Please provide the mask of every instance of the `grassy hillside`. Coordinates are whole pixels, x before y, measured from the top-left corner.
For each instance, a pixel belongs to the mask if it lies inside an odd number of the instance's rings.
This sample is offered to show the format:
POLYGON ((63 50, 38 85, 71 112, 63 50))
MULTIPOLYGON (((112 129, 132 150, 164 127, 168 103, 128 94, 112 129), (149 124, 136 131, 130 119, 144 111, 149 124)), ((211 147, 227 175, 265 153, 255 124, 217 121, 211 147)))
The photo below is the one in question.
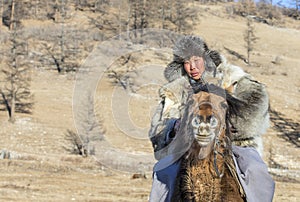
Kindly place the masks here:
MULTIPOLYGON (((34 97, 34 104, 31 114, 16 113, 16 123, 8 122, 8 111, 0 111, 1 136, 0 151, 10 153, 10 159, 0 159, 0 199, 6 201, 69 201, 73 200, 86 201, 147 201, 151 185, 151 167, 154 162, 151 145, 147 135, 151 117, 158 101, 157 91, 160 85, 166 82, 163 77, 163 69, 172 58, 171 50, 173 39, 171 35, 162 38, 150 34, 163 29, 173 34, 194 34, 203 37, 211 48, 226 56, 229 62, 242 67, 260 81, 266 84, 270 96, 271 118, 271 126, 264 138, 265 159, 276 182, 275 201, 296 201, 300 196, 299 160, 300 106, 300 83, 299 74, 300 58, 300 21, 282 16, 281 19, 268 24, 254 21, 255 33, 258 39, 251 54, 251 65, 246 64, 237 54, 246 57, 244 34, 247 27, 245 17, 234 15, 230 10, 232 4, 203 5, 196 1, 190 1, 182 11, 192 13, 184 19, 185 26, 178 32, 180 19, 175 13, 176 4, 170 11, 170 5, 161 6, 158 1, 152 4, 160 7, 148 8, 147 28, 156 28, 155 32, 144 28, 144 39, 140 31, 136 33, 133 29, 134 19, 128 21, 129 5, 112 0, 110 4, 89 4, 79 5, 66 2, 65 13, 63 17, 53 10, 53 3, 40 4, 36 7, 36 14, 20 20, 22 26, 18 30, 18 39, 26 43, 23 60, 26 66, 30 68, 30 90, 34 97), (88 68, 87 64, 95 64, 103 72, 96 72, 98 77, 93 94, 94 101, 82 106, 83 110, 96 116, 96 123, 81 116, 84 127, 95 127, 80 135, 91 137, 91 152, 95 154, 85 158, 79 155, 78 143, 73 135, 79 129, 74 119, 74 94, 83 68, 88 68), (97 47, 105 47, 108 54, 114 54, 118 51, 122 52, 119 40, 111 39, 121 32, 131 48, 106 66, 100 66, 111 58, 99 57, 97 47), (163 7, 167 11, 164 22, 160 21, 163 7), (132 179, 133 173, 142 174, 136 179, 132 179), (52 19, 47 17, 47 13, 51 13, 52 19)), ((1 53, 11 52, 11 33, 6 25, 0 26, 1 53)), ((1 69, 7 66, 7 56, 3 53, 1 61, 1 69)), ((82 97, 92 88, 86 84, 86 92, 83 90, 82 97)), ((1 89, 9 82, 1 82, 1 89)), ((139 25, 143 18, 138 18, 139 25)), ((2 81, 5 77, 1 74, 2 81)))

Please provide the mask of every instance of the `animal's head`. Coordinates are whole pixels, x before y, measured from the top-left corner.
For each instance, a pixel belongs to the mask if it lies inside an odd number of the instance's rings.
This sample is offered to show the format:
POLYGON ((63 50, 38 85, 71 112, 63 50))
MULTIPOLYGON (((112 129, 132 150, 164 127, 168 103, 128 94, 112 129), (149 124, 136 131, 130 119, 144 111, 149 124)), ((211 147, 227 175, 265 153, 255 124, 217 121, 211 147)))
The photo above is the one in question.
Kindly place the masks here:
POLYGON ((201 97, 194 97, 195 100, 198 105, 199 106, 195 106, 194 111, 194 116, 191 123, 193 128, 193 133, 195 138, 201 147, 202 146, 206 146, 211 142, 213 141, 216 136, 215 131, 217 127, 219 124, 218 118, 214 115, 213 111, 213 107, 209 100, 201 100, 201 97))
POLYGON ((229 64, 225 61, 217 67, 216 73, 216 77, 218 80, 218 85, 224 89, 228 90, 229 92, 233 92, 234 90, 234 85, 243 77, 247 75, 248 75, 242 68, 234 65, 229 64))
POLYGON ((188 132, 192 134, 200 146, 204 147, 210 145, 219 134, 225 124, 225 121, 227 106, 226 100, 222 97, 214 94, 201 91, 197 94, 193 94, 188 103, 189 107, 183 116, 187 116, 186 122, 189 126, 189 130, 188 132))

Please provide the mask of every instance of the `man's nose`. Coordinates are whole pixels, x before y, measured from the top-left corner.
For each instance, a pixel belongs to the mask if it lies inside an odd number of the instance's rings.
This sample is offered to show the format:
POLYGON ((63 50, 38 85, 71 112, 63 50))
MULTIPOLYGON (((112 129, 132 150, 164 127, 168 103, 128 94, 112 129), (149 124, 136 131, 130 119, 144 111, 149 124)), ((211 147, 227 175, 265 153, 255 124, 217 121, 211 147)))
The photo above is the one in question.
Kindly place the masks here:
POLYGON ((196 68, 196 66, 195 61, 190 61, 190 68, 191 70, 196 68))

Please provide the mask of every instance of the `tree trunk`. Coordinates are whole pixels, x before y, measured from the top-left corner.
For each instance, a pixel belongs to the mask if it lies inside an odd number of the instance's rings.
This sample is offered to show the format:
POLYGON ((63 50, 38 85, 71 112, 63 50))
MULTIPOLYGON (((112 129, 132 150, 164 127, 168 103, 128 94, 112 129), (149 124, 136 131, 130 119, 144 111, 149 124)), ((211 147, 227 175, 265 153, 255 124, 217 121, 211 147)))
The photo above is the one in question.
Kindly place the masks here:
POLYGON ((143 2, 142 8, 141 19, 140 27, 141 25, 141 39, 143 36, 144 32, 144 28, 146 28, 146 4, 145 6, 146 2, 145 0, 143 2))
POLYGON ((7 110, 9 118, 10 120, 11 114, 11 108, 9 104, 9 101, 7 99, 5 94, 3 93, 5 92, 0 91, 2 97, 4 101, 5 106, 7 110))
POLYGON ((130 25, 131 11, 131 5, 130 1, 128 1, 128 5, 127 16, 127 20, 126 24, 127 28, 126 27, 127 35, 128 40, 130 36, 129 37, 130 31, 130 25))
POLYGON ((4 25, 3 24, 2 22, 3 20, 3 16, 4 4, 4 0, 2 0, 1 3, 0 13, 1 17, 0 22, 0 26, 4 25))
POLYGON ((36 0, 35 3, 35 17, 38 18, 39 6, 39 0, 36 0))
POLYGON ((11 13, 10 20, 10 30, 13 30, 13 27, 15 23, 14 22, 14 15, 15 5, 15 1, 13 0, 12 1, 11 13))
POLYGON ((12 96, 11 105, 11 107, 10 110, 11 108, 9 120, 12 124, 13 123, 15 122, 15 106, 16 96, 16 92, 13 91, 12 96))
POLYGON ((65 46, 64 48, 65 44, 65 38, 64 25, 65 21, 64 23, 65 11, 65 7, 64 2, 65 4, 64 0, 61 0, 61 17, 62 23, 61 38, 61 56, 60 60, 61 68, 63 69, 65 65, 64 66, 65 52, 64 50, 65 46))
POLYGON ((133 9, 134 15, 133 14, 134 20, 133 30, 134 28, 133 32, 134 30, 134 38, 137 39, 137 34, 138 24, 137 26, 138 22, 138 13, 137 15, 138 9, 137 2, 134 2, 134 7, 133 5, 134 11, 133 9))
POLYGON ((56 23, 59 19, 59 13, 58 4, 59 6, 58 0, 55 0, 55 5, 56 5, 54 17, 54 21, 56 21, 56 23))
POLYGON ((166 13, 165 8, 166 4, 166 0, 163 0, 162 3, 162 29, 165 29, 165 11, 166 13))
POLYGON ((119 40, 121 40, 122 25, 121 19, 122 21, 121 16, 121 4, 120 2, 118 9, 118 14, 119 20, 118 18, 119 22, 119 40))
POLYGON ((171 22, 173 19, 173 4, 172 0, 170 0, 169 4, 170 6, 170 16, 169 17, 171 22))

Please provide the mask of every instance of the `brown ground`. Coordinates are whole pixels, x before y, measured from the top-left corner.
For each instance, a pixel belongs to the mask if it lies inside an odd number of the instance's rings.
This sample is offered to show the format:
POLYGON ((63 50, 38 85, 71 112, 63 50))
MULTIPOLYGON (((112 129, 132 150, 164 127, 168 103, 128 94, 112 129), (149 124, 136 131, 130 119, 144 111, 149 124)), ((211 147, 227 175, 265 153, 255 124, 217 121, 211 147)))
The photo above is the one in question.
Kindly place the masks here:
MULTIPOLYGON (((65 148, 71 147, 66 138, 67 129, 75 130, 72 112, 72 98, 75 81, 71 75, 61 75, 45 70, 33 69, 32 74, 32 90, 36 102, 33 115, 25 115, 17 114, 17 120, 14 125, 7 122, 7 116, 6 112, 0 112, 1 135, 0 148, 11 152, 11 159, 0 159, 0 201, 147 201, 151 186, 151 172, 146 170, 127 172, 106 168, 112 163, 108 161, 97 163, 97 158, 90 157, 86 158, 70 154, 65 148), (132 179, 133 173, 144 173, 146 178, 132 179)), ((299 150, 300 142, 299 138, 300 108, 300 81, 299 77, 300 55, 300 22, 289 22, 291 28, 278 28, 256 23, 256 34, 259 38, 251 60, 258 64, 250 68, 225 51, 225 47, 245 55, 243 36, 246 24, 243 19, 237 18, 233 20, 211 14, 203 14, 200 23, 195 25, 193 33, 200 35, 205 38, 210 46, 221 51, 232 63, 242 66, 256 78, 267 85, 270 96, 271 109, 276 112, 271 113, 273 121, 269 130, 264 136, 264 158, 276 182, 276 187, 274 201, 299 201, 300 195, 300 163, 299 150), (276 56, 279 60, 275 62, 276 56)), ((152 151, 150 143, 145 134, 141 139, 131 137, 128 131, 122 132, 116 123, 112 113, 113 87, 105 77, 100 80, 96 97, 101 110, 99 114, 106 130, 105 135, 107 141, 112 145, 122 151, 135 154, 144 153, 151 155, 152 151)), ((157 101, 153 96, 145 100, 146 95, 153 94, 158 89, 154 85, 154 89, 146 88, 140 88, 136 95, 130 97, 128 113, 133 123, 140 127, 149 127, 150 116, 157 101)), ((140 67, 149 61, 158 64, 164 65, 168 62, 157 59, 151 61, 151 54, 143 54, 139 63, 140 67)), ((151 72, 151 78, 159 78, 157 82, 161 82, 161 72, 151 72)))

